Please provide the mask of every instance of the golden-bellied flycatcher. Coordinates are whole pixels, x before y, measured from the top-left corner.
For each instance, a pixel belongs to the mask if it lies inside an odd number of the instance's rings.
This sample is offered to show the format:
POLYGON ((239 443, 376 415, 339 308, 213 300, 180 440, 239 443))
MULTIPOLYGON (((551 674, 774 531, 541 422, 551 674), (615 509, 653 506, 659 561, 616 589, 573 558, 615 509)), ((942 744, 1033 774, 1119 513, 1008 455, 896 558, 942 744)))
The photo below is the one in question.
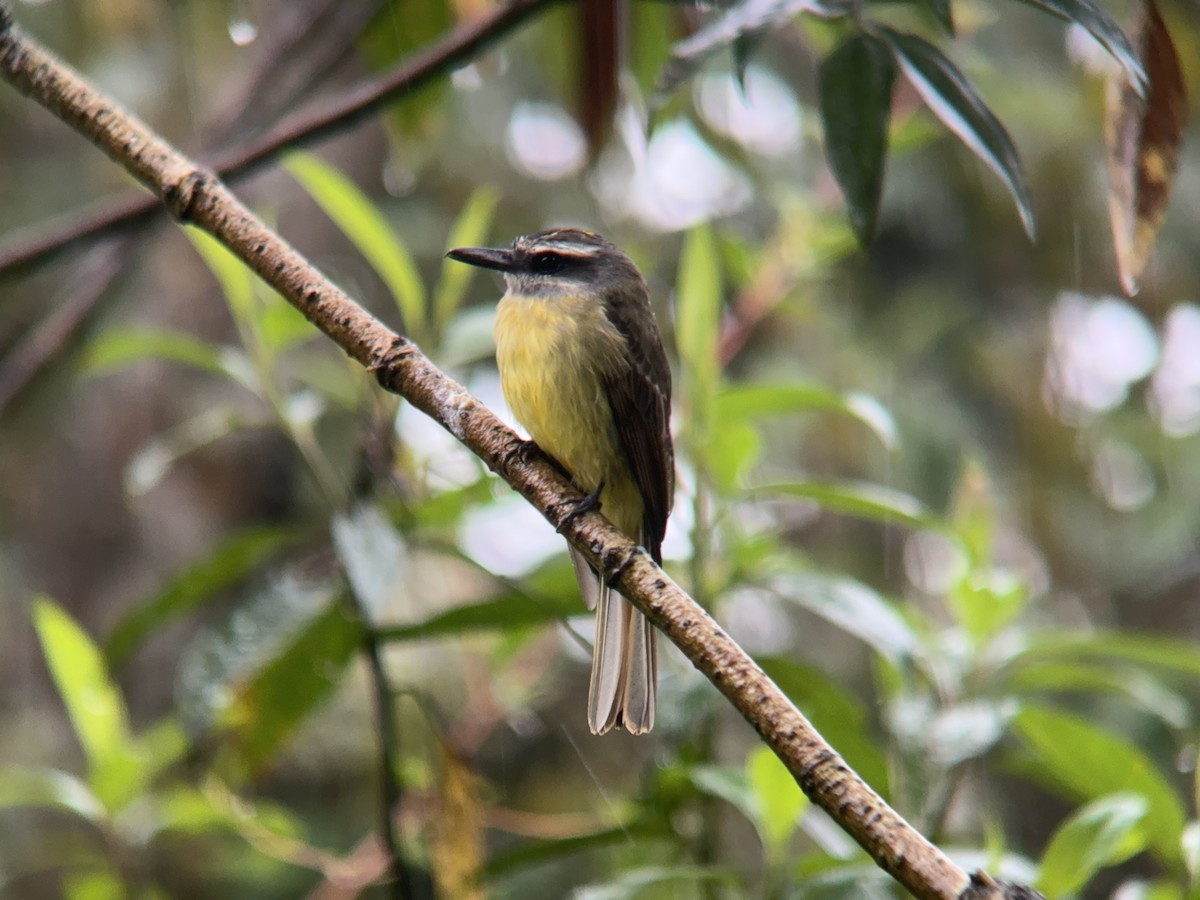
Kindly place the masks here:
MULTIPOLYGON (((556 229, 518 238, 509 249, 461 248, 448 252, 450 259, 503 272, 508 290, 498 306, 495 330, 498 369, 506 402, 535 442, 570 474, 577 487, 595 498, 609 520, 661 562, 661 546, 672 503, 674 482, 673 451, 669 427, 671 374, 643 278, 630 259, 617 247, 597 234, 576 229, 556 229)), ((655 714, 657 666, 655 631, 641 613, 606 583, 573 547, 572 561, 585 601, 598 612, 588 705, 591 732, 604 733, 619 723, 634 735, 651 730, 655 714)))

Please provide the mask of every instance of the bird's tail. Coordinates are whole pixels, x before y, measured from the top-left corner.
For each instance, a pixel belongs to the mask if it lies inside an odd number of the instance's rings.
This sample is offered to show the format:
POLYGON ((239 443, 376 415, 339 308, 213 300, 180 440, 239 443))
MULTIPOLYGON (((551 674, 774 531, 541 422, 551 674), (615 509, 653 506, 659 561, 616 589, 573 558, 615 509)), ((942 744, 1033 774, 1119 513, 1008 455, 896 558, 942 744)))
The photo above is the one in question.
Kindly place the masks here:
POLYGON ((604 583, 603 577, 597 574, 583 556, 571 547, 571 557, 582 594, 589 607, 596 609, 596 631, 588 703, 588 718, 591 732, 602 735, 616 725, 623 725, 631 734, 647 733, 654 724, 657 684, 657 654, 655 630, 643 614, 618 592, 604 583))

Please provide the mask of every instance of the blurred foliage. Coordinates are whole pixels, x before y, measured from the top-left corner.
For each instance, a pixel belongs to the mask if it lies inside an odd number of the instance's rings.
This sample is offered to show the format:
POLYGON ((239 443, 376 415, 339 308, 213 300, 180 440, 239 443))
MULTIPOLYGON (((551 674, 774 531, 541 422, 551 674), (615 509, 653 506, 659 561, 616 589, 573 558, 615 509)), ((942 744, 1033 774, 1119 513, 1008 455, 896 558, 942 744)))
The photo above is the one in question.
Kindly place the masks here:
MULTIPOLYGON (((664 553, 670 573, 706 604, 871 786, 964 865, 1034 884, 1048 896, 1200 897, 1195 738, 1200 666, 1196 552, 1200 506, 1197 263, 1189 251, 1198 188, 1183 177, 1177 222, 1131 194, 1127 212, 1166 228, 1142 309, 1108 295, 1119 277, 1108 257, 1097 93, 1067 66, 1058 24, 1015 3, 744 1, 701 14, 684 4, 634 4, 614 88, 581 43, 579 10, 565 3, 393 109, 383 127, 287 160, 246 194, 303 252, 490 403, 500 405, 489 341, 495 282, 440 258, 447 247, 500 242, 550 224, 589 223, 627 247, 647 275, 677 367, 675 418, 680 490, 664 553), (1034 248, 969 159, 1000 176, 1034 248), (942 142, 920 104, 958 141, 942 142)), ((665 646, 659 724, 649 738, 587 736, 583 714, 589 629, 560 540, 474 458, 352 365, 210 237, 156 238, 77 358, 7 419, 0 444, 0 598, 13 635, 1 638, 0 894, 27 897, 390 895, 379 797, 388 802, 410 896, 739 897, 892 897, 897 890, 797 787, 711 687, 665 646)), ((147 116, 183 130, 204 103, 277 23, 234 6, 128 1, 21 7, 19 18, 147 116)), ((98 192, 93 159, 64 167, 60 149, 0 91, 0 126, 28 142, 0 141, 0 175, 19 170, 34 187, 0 215, 4 231, 98 192)), ((478 4, 385 2, 332 80, 345 84, 418 51, 478 4)), ((1074 57, 1119 72, 1131 97, 1154 96, 1153 76, 1110 14, 1088 0, 1026 3, 1065 20, 1074 57)), ((36 274, 0 295, 0 344, 50 292, 36 274)), ((1143 143, 1121 165, 1138 166, 1155 147, 1143 143)), ((1165 5, 1163 31, 1190 13, 1165 5)), ((1196 36, 1173 29, 1186 61, 1196 36)))

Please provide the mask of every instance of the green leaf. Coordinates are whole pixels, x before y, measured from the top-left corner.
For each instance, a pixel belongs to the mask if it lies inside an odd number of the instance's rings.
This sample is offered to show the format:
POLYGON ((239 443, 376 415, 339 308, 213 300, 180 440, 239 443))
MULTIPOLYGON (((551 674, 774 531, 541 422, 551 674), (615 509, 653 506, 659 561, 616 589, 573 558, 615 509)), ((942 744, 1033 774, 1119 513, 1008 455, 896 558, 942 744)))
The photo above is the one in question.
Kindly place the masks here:
POLYGON ((680 25, 676 11, 665 4, 631 4, 625 13, 629 17, 628 38, 628 66, 640 91, 640 102, 652 95, 657 77, 670 55, 672 40, 679 35, 680 25))
MULTIPOLYGON (((175 831, 192 834, 223 830, 237 831, 237 824, 232 820, 227 808, 207 793, 189 786, 177 786, 159 793, 155 798, 158 832, 175 831)), ((242 815, 247 814, 243 808, 242 815)))
POLYGON ((214 237, 196 226, 185 226, 185 233, 219 283, 224 298, 235 321, 243 328, 252 328, 257 318, 254 295, 255 275, 243 262, 214 237))
POLYGON ((146 781, 151 782, 168 769, 180 763, 192 748, 189 740, 177 718, 173 714, 165 717, 139 733, 135 740, 139 757, 145 769, 146 781))
POLYGON ((883 596, 860 582, 848 578, 811 572, 785 573, 772 579, 770 586, 779 596, 816 614, 866 643, 895 666, 902 666, 910 660, 920 644, 917 636, 905 620, 883 596))
POLYGON ((993 491, 987 472, 978 459, 972 458, 967 460, 954 488, 948 518, 967 556, 972 567, 982 567, 991 564, 996 519, 993 491))
POLYGON ((340 562, 362 610, 374 619, 389 607, 396 595, 398 586, 404 583, 408 569, 407 547, 391 521, 385 517, 378 507, 369 503, 361 503, 349 512, 335 516, 332 525, 333 542, 340 562))
POLYGON ((1085 659, 1114 660, 1166 671, 1185 677, 1200 679, 1200 657, 1195 642, 1156 635, 1104 632, 1080 634, 1077 630, 1063 633, 1041 632, 1034 636, 1030 644, 1013 662, 1023 664, 1048 660, 1076 660, 1085 659))
POLYGON ((1142 751, 1127 741, 1080 718, 1045 707, 1027 705, 1013 720, 1014 731, 1028 746, 1040 766, 1033 774, 1048 780, 1074 798, 1090 801, 1115 792, 1132 792, 1143 798, 1147 805, 1144 828, 1150 846, 1166 861, 1173 863, 1180 860, 1180 842, 1185 822, 1184 810, 1174 789, 1142 751))
POLYGON ((854 8, 848 0, 743 0, 674 46, 670 59, 659 75, 658 95, 656 102, 661 103, 666 95, 690 77, 714 54, 778 27, 789 26, 796 15, 807 13, 828 16, 844 15, 854 8))
POLYGON ((258 320, 258 330, 264 345, 277 354, 303 342, 318 337, 319 332, 294 306, 280 298, 275 302, 269 302, 262 305, 258 320))
POLYGON ((795 779, 775 754, 766 746, 757 746, 747 757, 745 770, 747 783, 754 797, 757 811, 756 824, 769 858, 777 861, 783 858, 784 851, 801 815, 809 804, 795 779))
POLYGON ((0 769, 0 810, 17 807, 33 807, 62 809, 92 821, 97 821, 104 817, 104 806, 85 782, 68 773, 53 769, 32 769, 12 767, 0 769))
POLYGON ((86 374, 101 375, 131 364, 151 360, 162 360, 179 363, 229 378, 253 391, 257 391, 257 380, 253 375, 253 369, 248 359, 237 348, 213 345, 186 333, 148 329, 122 328, 103 332, 91 341, 83 363, 86 374))
POLYGON ((871 732, 869 719, 861 701, 843 689, 822 671, 789 658, 772 656, 755 659, 771 679, 805 715, 814 726, 864 780, 886 799, 889 794, 889 780, 887 759, 881 751, 879 737, 871 732))
MULTIPOLYGON (((803 859, 791 870, 795 883, 804 885, 804 897, 819 898, 823 900, 894 900, 896 893, 894 886, 890 879, 876 864, 859 861, 859 855, 847 847, 842 852, 847 858, 839 858, 830 851, 814 853, 803 859)), ((962 856, 956 852, 956 862, 961 862, 962 856)), ((995 871, 989 861, 988 869, 995 871)))
POLYGON ((765 34, 761 31, 745 32, 736 37, 731 45, 734 75, 740 90, 744 93, 746 89, 745 76, 751 59, 760 47, 765 34))
POLYGON ((812 500, 825 510, 890 524, 900 524, 915 528, 939 529, 940 522, 928 513, 917 499, 908 494, 872 482, 846 482, 836 483, 814 482, 790 482, 755 487, 746 492, 748 497, 757 498, 776 496, 798 497, 812 500))
POLYGON ((886 43, 874 35, 852 34, 822 63, 820 70, 820 108, 824 128, 826 153, 832 171, 846 199, 851 223, 861 244, 866 245, 874 234, 883 181, 895 67, 891 52, 886 43))
POLYGON ((979 757, 992 748, 1003 736, 1017 709, 1017 703, 1010 698, 1000 697, 996 699, 977 699, 940 707, 926 727, 924 736, 932 759, 947 769, 962 762, 979 757))
POLYGON ((248 774, 259 774, 272 762, 275 752, 311 710, 333 690, 362 640, 362 625, 346 611, 344 602, 327 585, 282 581, 250 607, 236 613, 228 634, 199 651, 204 655, 189 660, 180 677, 184 709, 197 723, 225 734, 248 774))
POLYGON ((1101 797, 1076 811, 1055 831, 1044 853, 1034 885, 1043 893, 1052 898, 1077 893, 1102 868, 1120 863, 1143 851, 1147 840, 1140 827, 1149 808, 1145 798, 1135 793, 1121 792, 1101 797))
POLYGON ((71 617, 49 599, 43 597, 34 600, 33 621, 50 671, 88 762, 90 787, 107 809, 114 810, 126 803, 139 784, 141 766, 136 754, 123 699, 109 677, 101 653, 88 636, 71 617))
POLYGON ((946 593, 946 602, 956 619, 976 642, 984 643, 994 637, 1023 611, 1031 597, 1028 587, 1013 570, 996 567, 982 567, 970 571, 946 593))
POLYGON ((281 526, 257 526, 235 533, 213 550, 207 558, 185 569, 168 582, 166 586, 123 617, 113 629, 105 644, 105 655, 110 666, 117 667, 123 665, 142 643, 169 622, 199 609, 214 596, 257 570, 286 547, 293 545, 304 536, 294 528, 281 526))
POLYGON ((580 614, 583 610, 578 598, 569 594, 551 597, 534 597, 526 593, 514 591, 496 598, 443 611, 419 623, 379 629, 379 639, 396 642, 454 635, 476 631, 505 630, 562 621, 570 616, 580 614))
MULTIPOLYGON (((572 900, 630 900, 634 898, 644 896, 646 888, 661 886, 665 892, 671 884, 676 887, 661 896, 680 896, 681 885, 705 882, 724 882, 737 883, 734 873, 728 870, 694 865, 660 866, 651 865, 622 870, 614 876, 607 877, 602 884, 580 886, 571 893, 572 900)), ((681 895, 692 896, 695 891, 683 891, 681 895)))
POLYGON ((926 8, 934 19, 945 31, 948 35, 953 36, 956 30, 955 28, 950 0, 920 0, 922 6, 926 8))
POLYGON ((825 411, 847 415, 867 426, 888 449, 894 449, 898 445, 897 428, 889 412, 874 398, 858 392, 840 393, 820 385, 761 382, 751 382, 722 386, 718 392, 715 405, 715 419, 723 424, 748 419, 758 419, 766 416, 825 411))
POLYGON ((726 766, 712 765, 695 765, 688 770, 688 778, 698 790, 707 795, 723 800, 741 812, 750 823, 757 825, 759 817, 756 797, 752 790, 746 773, 726 766))
POLYGON ((741 486, 742 478, 760 458, 763 444, 762 436, 756 428, 744 422, 722 422, 721 426, 712 430, 703 449, 702 457, 704 466, 718 487, 730 493, 741 486))
MULTIPOLYGON (((392 72, 402 60, 407 63, 409 56, 427 48, 457 24, 459 14, 465 19, 465 11, 444 0, 386 0, 374 5, 378 11, 357 42, 361 57, 377 72, 392 72)), ((405 91, 402 99, 383 108, 381 121, 389 136, 392 149, 390 164, 406 168, 417 167, 426 161, 432 141, 421 139, 445 120, 445 107, 441 100, 450 89, 449 78, 422 78, 418 85, 405 91)))
POLYGON ((318 158, 307 153, 291 152, 284 158, 284 166, 354 245, 385 283, 401 311, 406 331, 418 339, 423 336, 427 317, 427 299, 424 286, 414 261, 406 246, 399 239, 380 210, 352 181, 336 169, 318 158))
POLYGON ((676 340, 682 368, 684 392, 690 415, 688 421, 694 431, 692 436, 695 444, 701 445, 713 422, 712 415, 718 378, 718 335, 722 304, 722 285, 716 245, 710 228, 701 224, 690 230, 685 239, 681 255, 676 298, 676 340))
POLYGON ((1027 695, 1040 691, 1059 693, 1072 692, 1098 693, 1127 698, 1171 728, 1181 730, 1191 727, 1194 718, 1191 705, 1186 697, 1172 690, 1146 671, 1121 664, 1080 660, 1051 661, 1044 660, 1017 665, 1005 684, 1012 691, 1027 695))
MULTIPOLYGON (((480 246, 486 242, 500 197, 497 191, 484 185, 474 191, 451 228, 448 240, 449 247, 480 246)), ((444 260, 433 304, 436 327, 441 333, 454 318, 460 307, 476 268, 444 260)))
POLYGON ((631 840, 646 840, 661 837, 661 828, 647 821, 624 821, 616 827, 554 840, 519 843, 515 849, 490 854, 481 874, 486 883, 509 873, 527 871, 536 865, 554 861, 588 851, 611 846, 627 846, 631 840))
POLYGON ((81 871, 76 870, 65 873, 62 880, 64 900, 127 900, 131 895, 122 881, 116 874, 106 869, 93 869, 81 871))
POLYGON ((919 37, 882 27, 879 32, 887 38, 905 75, 937 118, 1002 179, 1015 201, 1025 230, 1031 239, 1036 238, 1036 228, 1028 187, 1017 151, 1005 128, 983 101, 960 70, 936 47, 919 37))
POLYGON ((1092 0, 1020 0, 1028 5, 1040 9, 1068 22, 1077 24, 1088 32, 1124 69, 1127 77, 1139 95, 1144 95, 1147 83, 1147 77, 1136 52, 1125 33, 1111 16, 1101 7, 1092 0))

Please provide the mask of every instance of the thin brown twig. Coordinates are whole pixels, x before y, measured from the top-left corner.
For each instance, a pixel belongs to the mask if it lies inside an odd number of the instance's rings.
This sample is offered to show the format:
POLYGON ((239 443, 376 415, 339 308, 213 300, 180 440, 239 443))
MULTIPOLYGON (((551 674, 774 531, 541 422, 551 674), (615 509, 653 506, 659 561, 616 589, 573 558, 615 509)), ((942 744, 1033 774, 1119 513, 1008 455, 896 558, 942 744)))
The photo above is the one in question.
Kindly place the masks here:
POLYGON ((277 111, 288 108, 300 95, 304 84, 310 80, 310 73, 320 73, 327 63, 343 60, 347 40, 343 38, 341 21, 350 20, 351 37, 361 32, 365 21, 374 16, 378 8, 378 0, 347 5, 341 0, 305 0, 299 3, 285 3, 272 20, 272 26, 257 42, 257 52, 251 71, 219 106, 219 111, 201 131, 208 146, 226 146, 245 131, 260 129, 275 118, 277 111), (310 56, 317 41, 321 61, 314 67, 310 56))
POLYGON ((35 376, 70 340, 123 270, 127 252, 137 238, 133 237, 112 237, 92 248, 77 267, 65 293, 66 298, 39 322, 28 330, 4 357, 0 369, 0 414, 30 384, 35 376))
MULTIPOLYGON (((382 106, 402 94, 418 89, 456 66, 473 60, 483 46, 501 37, 537 11, 559 0, 514 0, 492 12, 456 28, 443 39, 414 54, 405 64, 385 75, 362 82, 341 95, 318 104, 287 119, 242 148, 218 156, 209 167, 231 183, 245 177, 287 148, 310 144, 365 119, 382 106)), ((141 221, 161 211, 155 198, 138 195, 101 202, 88 210, 75 211, 16 236, 0 247, 0 274, 31 265, 78 242, 141 221)))
POLYGON ((1002 897, 1018 895, 981 872, 971 878, 889 807, 826 743, 808 721, 738 645, 638 547, 597 512, 577 515, 582 496, 544 455, 532 450, 472 395, 434 366, 415 344, 391 331, 348 297, 254 215, 210 172, 198 167, 15 27, 5 5, 0 4, 0 76, 90 139, 163 200, 173 214, 210 232, 353 358, 365 366, 385 388, 399 394, 442 425, 527 499, 676 645, 756 730, 814 802, 829 813, 885 870, 918 898, 1002 897))
MULTIPOLYGON (((353 5, 346 13, 338 0, 311 0, 302 8, 290 8, 283 28, 264 43, 260 60, 235 94, 208 125, 198 129, 217 147, 237 132, 251 127, 253 118, 267 115, 270 108, 281 109, 351 47, 354 37, 377 11, 378 1, 353 5), (296 50, 316 30, 323 35, 321 59, 305 73, 293 78, 290 93, 271 92, 271 103, 263 101, 267 86, 277 81, 282 67, 296 71, 296 59, 310 59, 296 50), (325 28, 315 27, 333 13, 340 13, 325 28)), ((138 234, 132 233, 118 243, 94 247, 78 266, 65 295, 38 323, 32 325, 0 362, 0 415, 69 344, 109 293, 110 287, 125 268, 125 262, 138 244, 138 234)))

